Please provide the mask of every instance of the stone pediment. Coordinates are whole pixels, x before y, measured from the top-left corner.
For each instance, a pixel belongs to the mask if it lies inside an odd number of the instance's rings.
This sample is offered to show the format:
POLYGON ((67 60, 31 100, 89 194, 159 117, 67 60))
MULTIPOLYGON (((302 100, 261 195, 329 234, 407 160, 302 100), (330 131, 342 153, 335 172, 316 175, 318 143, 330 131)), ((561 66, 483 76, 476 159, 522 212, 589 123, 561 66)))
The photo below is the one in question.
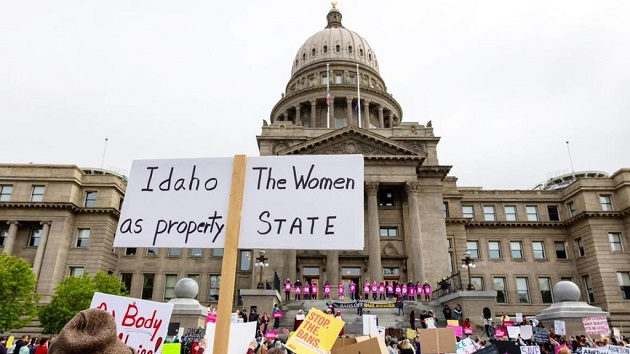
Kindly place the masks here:
POLYGON ((323 135, 285 149, 278 151, 278 155, 319 155, 342 154, 361 154, 368 158, 376 158, 407 159, 421 161, 426 157, 426 153, 415 150, 408 146, 385 137, 357 127, 349 126, 323 135))

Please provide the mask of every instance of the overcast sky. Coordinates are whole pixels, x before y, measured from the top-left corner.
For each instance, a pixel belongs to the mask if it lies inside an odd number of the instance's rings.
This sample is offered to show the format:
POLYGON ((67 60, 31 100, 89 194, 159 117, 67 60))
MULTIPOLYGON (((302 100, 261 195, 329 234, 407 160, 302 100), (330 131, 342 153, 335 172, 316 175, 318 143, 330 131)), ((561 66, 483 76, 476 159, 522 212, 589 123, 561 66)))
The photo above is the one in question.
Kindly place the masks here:
MULTIPOLYGON (((292 60, 305 39, 325 27, 330 1, 101 0, 50 1, 0 0, 0 163, 50 163, 129 170, 133 159, 246 155, 259 155, 255 138, 289 80, 292 60), (104 163, 102 159, 106 137, 108 141, 104 163)), ((366 39, 378 57, 382 78, 403 109, 403 121, 432 122, 435 134, 441 137, 438 152, 441 165, 452 165, 451 175, 459 177, 458 186, 481 186, 485 189, 529 189, 553 174, 572 170, 565 141, 569 141, 574 170, 600 170, 611 174, 630 163, 630 1, 488 1, 403 1, 339 0, 344 25, 366 39)))

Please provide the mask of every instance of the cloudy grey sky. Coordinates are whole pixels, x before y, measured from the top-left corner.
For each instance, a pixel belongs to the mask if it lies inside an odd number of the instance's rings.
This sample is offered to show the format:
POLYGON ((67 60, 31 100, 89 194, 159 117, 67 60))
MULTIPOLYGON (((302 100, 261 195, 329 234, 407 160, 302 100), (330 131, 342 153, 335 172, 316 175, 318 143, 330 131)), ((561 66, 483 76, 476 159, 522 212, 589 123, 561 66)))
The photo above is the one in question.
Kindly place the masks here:
MULTIPOLYGON (((65 163, 88 167, 101 167, 105 138, 109 138, 104 166, 128 171, 132 159, 247 155, 258 155, 255 137, 288 82, 293 58, 305 39, 326 26, 325 16, 330 7, 329 1, 246 1, 74 0, 60 1, 0 0, 0 163, 65 163)), ((438 149, 441 164, 454 166, 450 174, 459 177, 459 186, 481 186, 487 189, 528 189, 555 173, 571 171, 566 141, 570 141, 574 170, 600 170, 611 174, 630 163, 630 1, 532 1, 480 0, 476 1, 416 0, 405 1, 339 0, 344 26, 363 36, 375 51, 387 88, 403 107, 403 121, 433 122, 435 134, 442 137, 438 149)))

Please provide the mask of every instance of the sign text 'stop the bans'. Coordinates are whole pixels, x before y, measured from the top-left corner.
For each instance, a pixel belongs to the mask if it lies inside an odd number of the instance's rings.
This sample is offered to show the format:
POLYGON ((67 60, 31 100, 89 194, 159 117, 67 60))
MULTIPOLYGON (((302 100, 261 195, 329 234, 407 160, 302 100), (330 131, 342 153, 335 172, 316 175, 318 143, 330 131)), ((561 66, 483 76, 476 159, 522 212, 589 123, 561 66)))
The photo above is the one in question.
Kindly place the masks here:
MULTIPOLYGON (((363 236, 363 181, 364 175, 362 155, 329 155, 325 156, 251 157, 247 159, 239 248, 298 249, 363 249, 363 236)), ((200 158, 198 159, 138 160, 133 163, 123 208, 114 243, 115 247, 223 248, 230 193, 233 158, 200 158)))

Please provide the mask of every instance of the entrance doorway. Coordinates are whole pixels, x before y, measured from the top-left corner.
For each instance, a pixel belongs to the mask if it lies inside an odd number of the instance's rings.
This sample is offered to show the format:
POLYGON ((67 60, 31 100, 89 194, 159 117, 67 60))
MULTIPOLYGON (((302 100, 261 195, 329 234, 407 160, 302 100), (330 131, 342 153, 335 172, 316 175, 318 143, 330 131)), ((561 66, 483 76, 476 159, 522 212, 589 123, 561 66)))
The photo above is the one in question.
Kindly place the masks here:
POLYGON ((361 267, 341 267, 341 275, 342 281, 344 288, 344 293, 347 298, 351 300, 350 285, 351 280, 356 284, 355 296, 358 296, 360 294, 361 284, 361 267))

